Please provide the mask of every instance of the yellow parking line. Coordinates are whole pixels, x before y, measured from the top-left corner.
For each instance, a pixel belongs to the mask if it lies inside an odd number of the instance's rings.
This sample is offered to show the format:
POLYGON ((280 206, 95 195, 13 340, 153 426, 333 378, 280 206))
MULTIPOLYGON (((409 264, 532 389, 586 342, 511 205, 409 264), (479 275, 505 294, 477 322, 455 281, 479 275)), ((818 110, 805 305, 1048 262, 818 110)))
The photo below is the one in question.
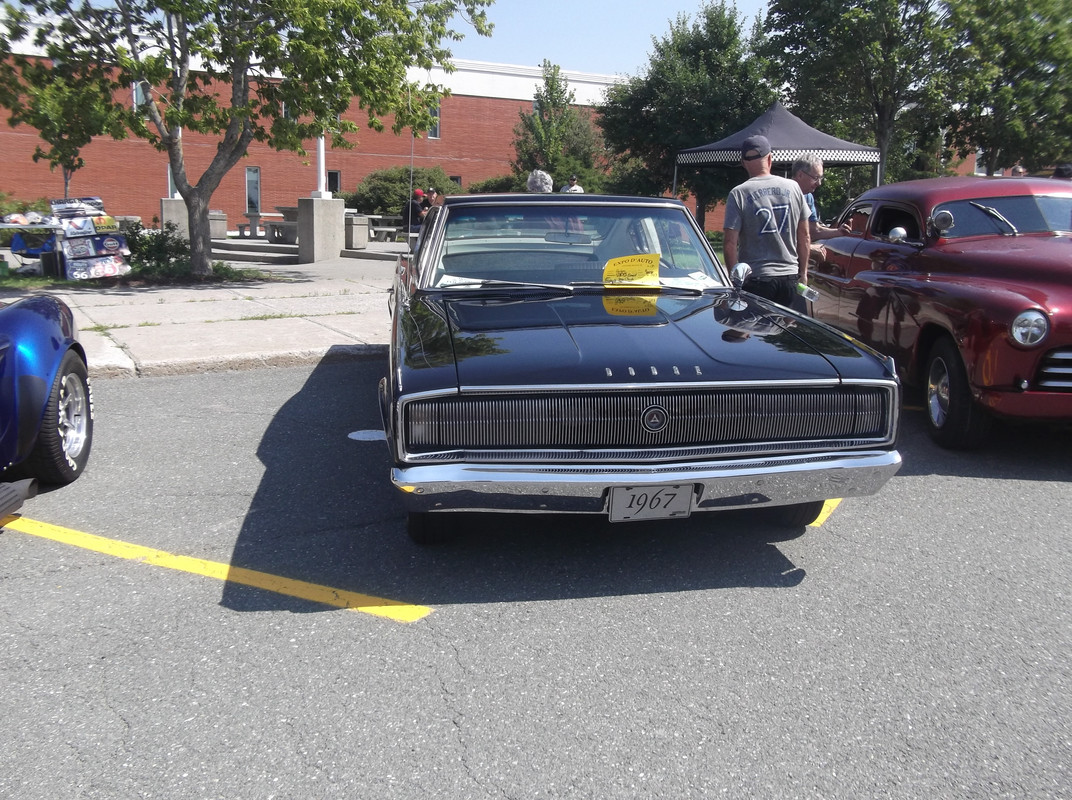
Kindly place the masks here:
POLYGON ((838 499, 831 499, 826 501, 822 510, 819 515, 809 526, 812 527, 819 527, 827 520, 842 501, 839 497, 838 499))
POLYGON ((414 622, 430 614, 431 608, 371 596, 211 561, 168 553, 163 551, 105 538, 20 517, 10 516, 0 520, 1 527, 116 557, 138 561, 151 565, 200 575, 328 605, 383 617, 400 622, 414 622))

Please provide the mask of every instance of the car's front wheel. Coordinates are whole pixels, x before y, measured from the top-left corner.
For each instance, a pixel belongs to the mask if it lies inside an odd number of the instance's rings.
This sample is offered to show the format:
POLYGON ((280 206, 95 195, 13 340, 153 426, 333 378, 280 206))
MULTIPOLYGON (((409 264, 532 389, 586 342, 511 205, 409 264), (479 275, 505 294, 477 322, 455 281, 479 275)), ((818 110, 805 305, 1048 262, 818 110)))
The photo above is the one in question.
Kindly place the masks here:
POLYGON ((787 527, 804 527, 814 522, 820 515, 825 505, 825 501, 813 501, 813 502, 784 506, 772 510, 777 523, 787 527))
POLYGON ((990 429, 991 417, 973 401, 964 364, 954 343, 949 338, 942 338, 932 346, 926 365, 926 408, 929 430, 932 437, 939 445, 952 449, 966 449, 978 446, 983 441, 990 429))
POLYGON ((35 446, 21 471, 46 484, 69 484, 83 472, 88 460, 92 443, 93 429, 91 392, 86 365, 76 352, 69 350, 62 359, 59 370, 53 383, 35 446))

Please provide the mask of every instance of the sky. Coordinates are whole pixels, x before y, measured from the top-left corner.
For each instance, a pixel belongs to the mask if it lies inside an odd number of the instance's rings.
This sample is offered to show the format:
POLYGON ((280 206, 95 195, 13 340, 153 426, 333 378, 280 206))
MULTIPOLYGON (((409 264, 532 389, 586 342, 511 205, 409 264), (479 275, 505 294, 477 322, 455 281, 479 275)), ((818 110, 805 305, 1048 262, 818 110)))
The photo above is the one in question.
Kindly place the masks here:
MULTIPOLYGON (((488 9, 488 17, 495 27, 491 38, 478 36, 467 23, 457 29, 467 34, 462 41, 449 43, 454 58, 526 66, 539 66, 545 59, 567 71, 633 76, 646 72, 652 50, 652 38, 664 38, 679 15, 686 14, 694 18, 703 0, 496 0, 488 9)), ((735 5, 744 18, 746 32, 758 13, 766 9, 766 0, 727 0, 728 5, 735 5)))

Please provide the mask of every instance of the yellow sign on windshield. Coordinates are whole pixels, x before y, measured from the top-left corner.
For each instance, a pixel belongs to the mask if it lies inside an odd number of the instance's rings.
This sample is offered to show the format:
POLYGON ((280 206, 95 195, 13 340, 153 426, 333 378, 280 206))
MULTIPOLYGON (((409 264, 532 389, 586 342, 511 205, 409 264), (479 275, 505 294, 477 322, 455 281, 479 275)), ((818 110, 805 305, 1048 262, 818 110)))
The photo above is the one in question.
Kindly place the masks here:
POLYGON ((659 286, 659 254, 636 254, 611 259, 606 263, 603 273, 603 283, 608 286, 637 287, 659 286))

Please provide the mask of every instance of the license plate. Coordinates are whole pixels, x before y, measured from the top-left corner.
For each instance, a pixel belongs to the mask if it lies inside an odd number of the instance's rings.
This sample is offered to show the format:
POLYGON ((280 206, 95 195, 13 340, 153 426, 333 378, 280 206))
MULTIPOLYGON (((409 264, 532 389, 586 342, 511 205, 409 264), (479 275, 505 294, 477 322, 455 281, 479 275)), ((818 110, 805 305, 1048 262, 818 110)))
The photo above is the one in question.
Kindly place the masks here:
POLYGON ((691 510, 693 488, 691 484, 675 485, 632 487, 614 487, 610 489, 610 501, 609 518, 611 522, 624 521, 689 517, 691 510))

